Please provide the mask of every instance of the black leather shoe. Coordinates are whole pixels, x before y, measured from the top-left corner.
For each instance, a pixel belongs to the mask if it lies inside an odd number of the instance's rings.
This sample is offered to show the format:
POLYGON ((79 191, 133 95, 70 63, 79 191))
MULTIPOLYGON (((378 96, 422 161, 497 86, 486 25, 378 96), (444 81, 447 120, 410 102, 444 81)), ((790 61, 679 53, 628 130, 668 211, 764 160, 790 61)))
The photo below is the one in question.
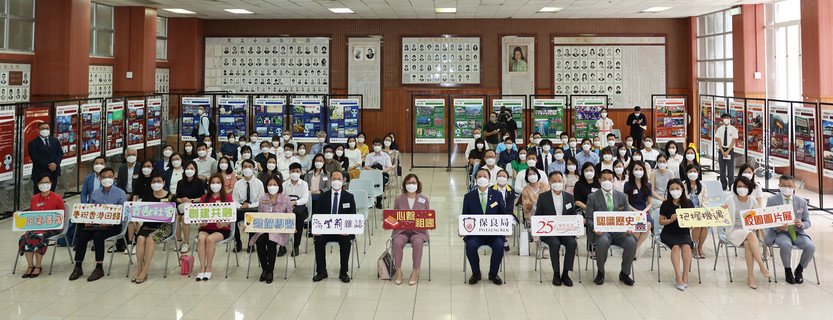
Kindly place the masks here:
POLYGON ((90 275, 87 280, 89 282, 98 280, 104 276, 103 270, 101 269, 96 268, 90 275))
POLYGON ((603 272, 598 272, 596 276, 593 281, 595 284, 600 285, 604 284, 604 279, 605 277, 603 272))
POLYGON ((619 276, 619 280, 625 284, 629 286, 633 286, 634 284, 634 280, 631 279, 630 276, 624 273, 620 272, 619 276))
POLYGON ((563 283, 560 277, 554 276, 552 280, 552 284, 555 286, 562 286, 563 283))
POLYGON ((339 277, 340 281, 344 283, 349 283, 351 281, 350 277, 346 274, 340 274, 339 277))
MULTIPOLYGON (((234 253, 235 252, 241 252, 242 250, 242 243, 237 243, 235 249, 234 253)), ((247 251, 250 250, 254 250, 252 249, 247 249, 247 251)), ((250 246, 249 248, 251 248, 250 246)))
POLYGON ((328 276, 326 273, 319 273, 315 275, 314 276, 312 280, 314 281, 312 282, 318 282, 329 277, 328 276))
POLYGON ((561 279, 560 279, 563 284, 568 287, 572 287, 573 286, 573 282, 569 276, 569 275, 565 273, 565 274, 562 275, 561 279))
POLYGON ((481 279, 481 274, 477 273, 479 274, 471 274, 473 275, 469 278, 468 283, 471 285, 477 284, 481 279))
POLYGON ((69 277, 69 280, 72 281, 76 280, 81 277, 84 273, 81 267, 75 267, 73 271, 69 277))
POLYGON ((796 285, 797 284, 801 284, 804 282, 803 277, 803 268, 800 265, 796 268, 794 276, 796 285))
POLYGON ((281 246, 278 251, 277 253, 277 257, 281 257, 287 254, 287 250, 285 246, 281 246))
POLYGON ((493 275, 495 276, 490 276, 488 277, 490 281, 497 285, 501 285, 503 284, 503 280, 497 275, 493 275))
POLYGON ((270 284, 273 282, 273 274, 274 273, 270 272, 266 274, 265 279, 265 283, 270 284))
POLYGON ((260 276, 259 278, 259 282, 264 282, 266 278, 266 273, 267 272, 263 271, 260 276))
POLYGON ((295 257, 299 255, 300 253, 300 251, 298 247, 295 247, 293 250, 293 252, 291 254, 292 257, 295 257))
POLYGON ((785 268, 785 274, 786 282, 789 284, 795 284, 795 280, 793 274, 793 272, 791 268, 785 268))

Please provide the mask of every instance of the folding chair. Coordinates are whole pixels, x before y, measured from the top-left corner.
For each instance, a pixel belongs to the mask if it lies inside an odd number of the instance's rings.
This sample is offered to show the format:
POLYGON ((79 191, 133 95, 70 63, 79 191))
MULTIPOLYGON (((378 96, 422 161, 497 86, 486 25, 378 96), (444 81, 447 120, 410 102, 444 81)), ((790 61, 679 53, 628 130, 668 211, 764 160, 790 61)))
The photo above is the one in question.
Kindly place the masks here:
MULTIPOLYGON (((721 206, 732 195, 731 192, 725 192, 722 187, 720 181, 714 180, 707 181, 702 181, 701 183, 703 187, 708 193, 701 195, 701 207, 714 207, 721 206)), ((716 253, 718 249, 718 243, 714 237, 714 228, 709 228, 709 232, 712 237, 713 246, 716 253)))
MULTIPOLYGON (((49 275, 51 275, 54 263, 55 253, 58 247, 57 243, 59 239, 63 239, 68 245, 66 246, 67 250, 71 263, 74 263, 72 253, 67 236, 68 235, 69 221, 66 209, 65 211, 64 218, 64 224, 63 228, 60 233, 51 237, 47 238, 45 242, 47 247, 51 246, 53 247, 52 254, 49 271, 49 275)), ((22 252, 18 250, 16 254, 12 271, 12 274, 15 274, 17 264, 22 252)))
MULTIPOLYGON (((372 192, 369 192, 372 197, 383 197, 382 202, 384 205, 390 198, 385 195, 383 184, 384 184, 383 173, 379 170, 373 169, 371 170, 362 170, 360 174, 360 179, 369 179, 372 183, 373 188, 372 192)), ((374 223, 374 227, 376 226, 374 223)))
POLYGON ((361 178, 357 179, 353 179, 351 182, 350 189, 347 191, 351 192, 358 190, 365 191, 367 195, 366 200, 367 198, 366 207, 368 212, 369 222, 373 224, 373 227, 369 229, 371 237, 373 235, 377 222, 375 218, 377 210, 375 206, 375 193, 376 191, 373 185, 373 181, 367 178, 361 178), (370 210, 372 210, 372 216, 370 210))
MULTIPOLYGON (((653 239, 653 247, 652 254, 651 271, 653 271, 654 263, 656 260, 657 268, 657 281, 661 283, 660 268, 661 250, 670 250, 670 248, 660 241, 660 234, 662 229, 659 223, 659 216, 658 211, 655 215, 652 212, 654 224, 653 228, 656 235, 653 239)), ((698 283, 702 283, 701 278, 700 263, 699 259, 694 259, 692 260, 696 260, 698 272, 698 283)), ((692 247, 692 252, 696 252, 696 243, 694 243, 692 247)), ((682 256, 682 249, 681 254, 682 256)))
MULTIPOLYGON (((431 281, 431 257, 430 238, 429 240, 424 242, 422 247, 427 247, 428 249, 428 276, 428 280, 431 281)), ((409 242, 405 244, 405 248, 413 248, 413 245, 409 242)), ((393 281, 393 277, 391 277, 390 281, 393 281)), ((388 240, 389 243, 392 240, 388 240)))
MULTIPOLYGON (((176 248, 176 244, 177 224, 176 220, 171 224, 173 225, 172 229, 172 233, 168 237, 163 240, 163 249, 162 247, 163 252, 167 251, 166 256, 165 263, 165 269, 163 278, 166 278, 169 272, 168 266, 170 253, 175 252, 178 258, 180 255, 176 248), (173 241, 172 250, 167 250, 167 245, 173 241)), ((177 259, 178 265, 179 263, 179 259, 177 259)))
MULTIPOLYGON (((358 259, 358 251, 357 242, 355 238, 351 240, 351 251, 355 251, 355 254, 350 254, 350 277, 353 278, 354 271, 353 264, 357 264, 356 268, 360 268, 360 262, 358 259)), ((340 245, 337 241, 329 241, 325 246, 325 252, 326 248, 330 248, 335 247, 340 245)), ((317 268, 316 259, 313 258, 313 272, 316 272, 317 268)), ((326 251, 325 254, 326 257, 326 251)))
MULTIPOLYGON (((237 232, 237 224, 232 222, 231 225, 231 230, 228 238, 218 241, 215 245, 215 249, 220 246, 225 245, 227 254, 227 260, 225 274, 225 278, 228 278, 230 255, 234 253, 237 265, 239 268, 239 259, 237 253, 233 248, 234 244, 233 240, 236 232, 237 232)), ((191 247, 191 255, 194 256, 194 252, 196 249, 199 235, 194 237, 193 244, 191 247)), ((189 278, 192 272, 188 274, 189 278)))
MULTIPOLYGON (((714 228, 717 229, 718 247, 715 253, 715 262, 713 268, 715 271, 719 259, 720 247, 724 247, 726 255, 726 259, 730 282, 733 282, 733 279, 731 269, 731 263, 728 249, 733 248, 735 253, 735 257, 738 257, 737 252, 738 246, 736 246, 729 241, 725 232, 726 231, 724 227, 714 228)), ((768 265, 768 260, 766 255, 762 254, 762 258, 763 262, 768 265)), ((765 249, 765 244, 759 239, 758 241, 760 246, 765 249)))
MULTIPOLYGON (((172 232, 169 236, 162 240, 163 246, 163 251, 166 251, 168 242, 172 239, 175 239, 176 231, 176 221, 172 225, 172 232)), ((166 254, 165 275, 162 277, 166 277, 168 272, 167 267, 168 269, 168 254, 166 254)), ((126 277, 129 277, 129 275, 132 263, 132 259, 128 266, 127 265, 126 277)), ((134 244, 128 242, 128 250, 132 255, 134 244)), ((135 239, 138 240, 138 235, 135 239)), ((137 259, 137 263, 139 262, 137 259)))
MULTIPOLYGON (((293 264, 294 268, 297 268, 297 262, 295 257, 293 256, 291 251, 288 251, 285 255, 285 269, 284 280, 288 279, 288 261, 292 255, 293 264)), ((249 277, 252 258, 252 252, 254 252, 254 245, 249 245, 248 256, 248 263, 246 273, 247 280, 249 277)), ((294 248, 294 238, 291 233, 286 248, 294 248)), ((268 236, 268 234, 264 234, 260 236, 268 236)), ((260 262, 257 263, 260 265, 260 262)))
MULTIPOLYGON (((777 274, 776 261, 774 257, 774 250, 772 250, 776 248, 782 250, 777 244, 773 243, 769 248, 770 257, 773 262, 772 268, 773 272, 773 278, 775 279, 775 283, 777 283, 777 274)), ((812 260, 816 278, 818 284, 820 284, 820 280, 816 263, 815 255, 814 253, 812 260)), ((789 250, 797 251, 801 251, 801 249, 793 245, 789 250)), ((768 261, 767 264, 768 266, 768 261)))
MULTIPOLYGON (((351 190, 351 193, 354 195, 355 203, 358 213, 364 215, 366 222, 369 218, 368 215, 369 211, 368 206, 368 196, 366 191, 362 190, 351 190)), ((368 245, 372 244, 371 243, 371 232, 364 232, 365 236, 365 240, 363 246, 363 251, 366 255, 368 245)))
POLYGON ((312 214, 313 214, 312 203, 312 199, 310 198, 307 203, 306 205, 307 211, 307 219, 303 221, 303 222, 305 226, 308 231, 307 235, 304 240, 305 244, 305 254, 308 254, 308 242, 310 237, 311 239, 311 235, 309 232, 311 229, 310 223, 312 214))
MULTIPOLYGON (((463 259, 464 283, 467 283, 468 276, 467 275, 467 261, 468 263, 467 257, 465 253, 465 247, 464 245, 463 259)), ((506 266, 505 268, 506 260, 506 255, 504 252, 501 263, 500 268, 501 272, 502 270, 503 276, 504 284, 507 283, 506 278, 506 266)), ((490 249, 492 248, 488 245, 482 245, 477 249, 479 250, 485 248, 490 249)), ((499 249, 503 251, 503 248, 499 249)))
MULTIPOLYGON (((105 239, 104 243, 106 248, 106 242, 112 242, 114 246, 119 239, 123 239, 127 243, 127 239, 126 235, 128 227, 130 221, 129 217, 124 221, 122 222, 121 226, 121 230, 119 234, 110 237, 105 239)), ((110 254, 110 260, 107 273, 107 277, 111 274, 112 264, 113 258, 116 252, 115 248, 110 254)), ((133 263, 132 256, 132 251, 128 249, 128 266, 133 263)))
MULTIPOLYGON (((542 266, 543 258, 543 251, 546 247, 542 241, 539 239, 535 241, 536 247, 534 270, 539 272, 539 283, 543 283, 543 264, 542 266)), ((579 282, 582 283, 580 269, 580 259, 578 254, 578 250, 576 250, 574 265, 574 272, 576 272, 579 282)), ((563 247, 559 249, 560 254, 564 254, 565 250, 563 247)))
MULTIPOLYGON (((595 264, 596 259, 595 244, 594 240, 587 249, 587 253, 585 261, 585 269, 587 272, 588 262, 591 266, 591 276, 595 276, 596 272, 596 262, 595 264), (594 263, 589 263, 590 260, 594 261, 594 263)), ((610 256, 613 256, 613 247, 618 247, 617 245, 611 244, 609 251, 610 256)), ((633 263, 630 269, 635 281, 635 271, 633 263)), ((591 241, 591 237, 586 237, 587 241, 591 241)), ((592 234, 595 236, 595 233, 592 234)))

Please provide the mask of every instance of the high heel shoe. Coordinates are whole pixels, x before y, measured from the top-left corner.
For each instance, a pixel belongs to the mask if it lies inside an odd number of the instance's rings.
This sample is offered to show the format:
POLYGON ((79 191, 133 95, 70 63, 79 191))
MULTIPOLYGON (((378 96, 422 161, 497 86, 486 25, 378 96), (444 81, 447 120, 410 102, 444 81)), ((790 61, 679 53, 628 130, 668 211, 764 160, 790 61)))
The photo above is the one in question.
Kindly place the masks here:
POLYGON ((417 284, 419 278, 419 274, 418 272, 416 273, 412 273, 412 274, 409 281, 409 285, 412 286, 416 284, 417 284))
POLYGON ((30 278, 34 269, 34 267, 28 267, 26 273, 23 274, 21 278, 30 278))
POLYGON ((403 276, 400 270, 397 270, 394 275, 394 283, 397 285, 401 285, 402 283, 402 276, 403 276))
POLYGON ((34 267, 33 270, 33 272, 36 268, 38 271, 38 273, 31 273, 29 276, 29 278, 35 278, 42 274, 42 267, 34 267))

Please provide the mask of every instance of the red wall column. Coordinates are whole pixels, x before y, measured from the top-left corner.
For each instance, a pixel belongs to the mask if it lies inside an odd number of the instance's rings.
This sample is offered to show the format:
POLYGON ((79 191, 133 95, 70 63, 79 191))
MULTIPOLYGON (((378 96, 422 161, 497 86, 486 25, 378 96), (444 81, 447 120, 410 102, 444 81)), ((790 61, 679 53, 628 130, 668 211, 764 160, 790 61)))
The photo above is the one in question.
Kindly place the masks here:
POLYGON ((733 53, 734 95, 738 97, 755 98, 765 98, 767 90, 765 74, 766 74, 766 58, 764 20, 764 4, 759 4, 741 5, 741 14, 732 17, 733 53), (760 80, 754 77, 755 72, 761 72, 760 80))
POLYGON ((204 82, 204 49, 205 45, 203 24, 203 20, 195 18, 168 18, 168 30, 169 34, 168 41, 168 59, 170 66, 171 92, 187 92, 202 91, 204 82))
POLYGON ((830 33, 833 28, 833 1, 819 0, 801 0, 801 27, 803 94, 805 100, 814 101, 819 100, 827 102, 833 102, 833 41, 830 41, 830 33))
POLYGON ((32 87, 32 101, 49 100, 82 97, 86 97, 88 93, 88 80, 90 33, 90 0, 50 0, 48 5, 36 5, 35 40, 35 56, 33 64, 32 87))
POLYGON ((154 92, 155 84, 157 12, 155 8, 141 7, 115 7, 115 18, 113 86, 115 95, 140 95, 154 92), (127 72, 132 72, 132 78, 127 79, 127 72))

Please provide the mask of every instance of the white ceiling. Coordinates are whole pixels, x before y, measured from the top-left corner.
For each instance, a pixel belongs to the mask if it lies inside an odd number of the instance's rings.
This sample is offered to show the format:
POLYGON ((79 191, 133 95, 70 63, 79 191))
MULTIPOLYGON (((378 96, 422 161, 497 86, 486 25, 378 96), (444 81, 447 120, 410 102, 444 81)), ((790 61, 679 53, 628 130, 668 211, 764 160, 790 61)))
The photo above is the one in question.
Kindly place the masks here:
POLYGON ((669 18, 695 16, 720 10, 740 4, 770 2, 771 0, 346 0, 93 0, 99 3, 123 6, 147 6, 160 8, 179 8, 195 11, 197 15, 182 15, 160 10, 160 15, 171 17, 194 16, 209 19, 421 19, 488 18, 514 18, 518 19, 535 18, 669 18), (435 14, 435 7, 457 7, 457 14, 435 14), (337 7, 346 7, 352 9, 356 14, 334 14, 327 9, 337 7), (649 7, 672 7, 668 11, 657 13, 639 13, 649 7), (224 9, 246 9, 256 14, 250 15, 238 15, 225 12, 224 9), (556 13, 536 13, 542 7, 560 7, 565 9, 556 13))

